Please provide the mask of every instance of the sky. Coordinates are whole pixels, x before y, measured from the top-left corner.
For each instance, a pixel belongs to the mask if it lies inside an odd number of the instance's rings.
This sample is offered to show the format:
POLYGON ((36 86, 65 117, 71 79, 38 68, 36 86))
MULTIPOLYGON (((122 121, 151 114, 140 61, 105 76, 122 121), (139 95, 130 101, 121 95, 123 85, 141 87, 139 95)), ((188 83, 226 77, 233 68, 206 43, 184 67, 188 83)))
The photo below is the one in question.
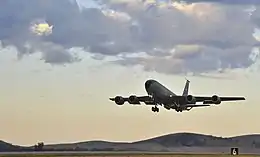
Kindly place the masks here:
POLYGON ((133 0, 99 0, 95 1, 87 0, 50 0, 38 1, 32 0, 20 1, 10 0, 3 3, 0 7, 0 74, 1 78, 0 85, 1 98, 0 103, 0 139, 14 144, 25 145, 32 145, 40 141, 50 144, 94 140, 125 141, 135 141, 165 134, 180 132, 191 132, 224 136, 233 136, 260 132, 258 122, 260 110, 257 87, 260 76, 260 63, 259 50, 260 32, 259 1, 204 0, 180 2, 176 1, 169 2, 163 1, 152 2, 133 0), (128 96, 132 94, 141 95, 146 95, 144 84, 147 79, 156 79, 177 94, 181 94, 185 83, 185 77, 191 81, 190 88, 190 93, 194 95, 245 96, 247 101, 224 103, 217 106, 193 109, 188 112, 179 113, 161 108, 159 113, 153 113, 150 106, 135 106, 127 104, 119 107, 108 99, 117 95, 128 96), (48 31, 48 33, 36 33, 38 31, 48 31))

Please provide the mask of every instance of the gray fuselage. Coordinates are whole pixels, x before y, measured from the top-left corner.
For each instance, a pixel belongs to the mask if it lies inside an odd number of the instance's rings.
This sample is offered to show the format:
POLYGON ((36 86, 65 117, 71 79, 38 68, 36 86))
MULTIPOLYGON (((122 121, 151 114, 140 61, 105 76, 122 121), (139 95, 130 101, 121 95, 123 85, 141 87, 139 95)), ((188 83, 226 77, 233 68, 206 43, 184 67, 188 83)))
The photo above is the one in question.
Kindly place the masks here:
POLYGON ((159 104, 170 105, 174 103, 168 99, 172 96, 176 96, 177 95, 168 89, 163 85, 158 82, 158 81, 150 79, 145 82, 145 88, 148 94, 149 95, 153 97, 156 102, 157 103, 159 104))

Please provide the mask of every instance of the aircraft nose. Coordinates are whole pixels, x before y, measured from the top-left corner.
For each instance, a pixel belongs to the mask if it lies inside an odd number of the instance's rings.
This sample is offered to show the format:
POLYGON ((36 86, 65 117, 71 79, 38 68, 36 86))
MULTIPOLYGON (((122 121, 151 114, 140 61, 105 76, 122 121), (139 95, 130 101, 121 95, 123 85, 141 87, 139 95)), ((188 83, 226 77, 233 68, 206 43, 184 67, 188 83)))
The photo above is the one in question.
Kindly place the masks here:
POLYGON ((147 80, 145 83, 145 88, 146 90, 151 86, 152 82, 152 80, 147 80))

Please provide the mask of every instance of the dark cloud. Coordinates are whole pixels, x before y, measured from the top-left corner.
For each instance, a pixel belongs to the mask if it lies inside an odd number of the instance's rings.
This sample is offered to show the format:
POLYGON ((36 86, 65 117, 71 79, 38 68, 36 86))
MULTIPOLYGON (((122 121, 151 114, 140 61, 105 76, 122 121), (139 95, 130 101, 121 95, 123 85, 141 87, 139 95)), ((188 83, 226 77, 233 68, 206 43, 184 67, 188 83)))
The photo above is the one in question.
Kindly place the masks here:
POLYGON ((211 72, 212 70, 219 71, 224 70, 228 68, 229 69, 242 68, 250 66, 254 62, 248 57, 251 52, 251 48, 245 46, 227 49, 223 49, 208 47, 203 46, 198 49, 192 49, 188 50, 176 48, 174 54, 167 56, 159 56, 161 57, 156 56, 148 58, 138 57, 126 57, 121 59, 115 62, 122 65, 127 66, 135 65, 136 64, 143 65, 146 70, 151 71, 158 71, 164 73, 179 73, 177 74, 186 73, 193 73, 198 74, 207 72, 211 72))
MULTIPOLYGON (((87 8, 80 10, 77 4, 67 0, 28 0, 24 1, 8 0, 2 0, 0 3, 0 40, 6 45, 15 45, 19 51, 19 57, 36 52, 42 52, 42 58, 46 63, 55 64, 59 64, 70 63, 80 61, 76 54, 72 54, 67 49, 75 47, 83 47, 85 50, 95 54, 93 58, 99 60, 103 60, 105 56, 116 56, 123 53, 132 54, 130 53, 145 52, 151 58, 143 57, 125 57, 113 63, 115 63, 126 66, 139 64, 144 66, 145 70, 154 70, 158 72, 169 73, 177 73, 192 72, 199 73, 221 69, 234 68, 244 68, 249 67, 253 62, 248 59, 252 46, 260 44, 253 38, 252 34, 256 26, 260 24, 259 10, 257 8, 251 17, 244 11, 246 6, 238 6, 211 4, 202 3, 184 10, 172 7, 163 9, 156 6, 146 6, 142 4, 133 3, 134 0, 123 3, 113 3, 109 0, 104 1, 100 0, 99 4, 105 4, 107 9, 113 9, 119 12, 102 12, 102 10, 95 8, 87 8), (53 33, 48 36, 38 37, 32 34, 29 30, 31 23, 40 19, 45 19, 49 24, 53 25, 53 33)), ((235 2, 241 4, 246 2, 251 3, 259 3, 259 1, 244 1, 240 0, 235 2)), ((222 4, 232 2, 227 0, 221 0, 222 4)), ((206 2, 214 2, 209 0, 206 2)))
MULTIPOLYGON (((79 11, 76 6, 68 1, 56 0, 58 1, 44 0, 35 1, 33 0, 20 1, 10 0, 2 0, 0 7, 0 40, 4 42, 6 46, 7 45, 12 45, 16 46, 19 51, 19 56, 25 56, 23 55, 34 53, 37 49, 43 53, 43 58, 45 62, 52 63, 62 63, 71 62, 76 59, 65 50, 63 44, 68 36, 64 38, 55 36, 55 33, 53 36, 40 38, 33 35, 32 34, 29 29, 32 22, 41 19, 46 19, 49 23, 53 24, 57 24, 59 29, 59 25, 66 24, 67 19, 69 24, 74 15, 76 19, 80 15, 79 11), (53 42, 56 38, 58 42, 53 42)), ((65 32, 59 32, 62 33, 68 33, 67 29, 65 32)))
POLYGON ((44 52, 43 55, 42 59, 47 63, 54 64, 63 64, 76 62, 81 60, 82 59, 78 58, 76 54, 69 53, 68 50, 64 50, 64 48, 62 46, 56 45, 52 43, 42 43, 41 45, 36 48, 39 48, 39 51, 44 52))
POLYGON ((78 60, 66 50, 64 49, 75 47, 83 47, 95 53, 96 52, 111 55, 117 54, 123 51, 127 51, 133 49, 124 38, 125 31, 121 28, 117 22, 107 18, 99 9, 87 9, 80 11, 76 3, 72 3, 68 0, 41 0, 37 1, 31 0, 21 1, 10 0, 6 1, 1 1, 2 5, 0 5, 0 27, 1 31, 0 35, 0 39, 6 43, 14 45, 18 48, 20 55, 22 55, 34 52, 32 49, 27 49, 24 45, 27 43, 31 44, 34 48, 43 50, 43 58, 49 63, 60 63, 73 62, 78 60), (51 25, 53 25, 53 32, 50 36, 44 37, 37 37, 30 32, 29 28, 32 22, 40 19, 44 19, 51 25), (54 43, 50 47, 42 46, 47 43, 54 43), (115 42, 115 45, 107 44, 112 41, 115 42), (60 49, 53 48, 54 45, 60 49), (119 33, 123 37, 118 36, 119 33), (37 43, 34 41, 37 40, 37 43))

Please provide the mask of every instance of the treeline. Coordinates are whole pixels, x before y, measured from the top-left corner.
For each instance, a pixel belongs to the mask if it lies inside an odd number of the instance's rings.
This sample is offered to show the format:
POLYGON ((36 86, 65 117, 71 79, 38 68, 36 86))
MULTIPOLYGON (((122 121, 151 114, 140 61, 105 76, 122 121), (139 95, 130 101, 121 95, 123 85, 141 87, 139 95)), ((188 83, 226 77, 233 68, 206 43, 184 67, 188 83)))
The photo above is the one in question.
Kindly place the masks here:
POLYGON ((56 148, 44 148, 44 144, 45 143, 41 142, 39 143, 35 145, 34 144, 34 149, 32 150, 37 151, 114 151, 116 150, 112 148, 96 149, 97 148, 89 149, 76 147, 74 148, 62 148, 56 149, 58 148, 54 149, 56 148))
POLYGON ((45 148, 45 146, 43 142, 40 142, 34 145, 35 146, 27 147, 17 146, 10 144, 5 143, 1 144, 0 142, 0 152, 23 152, 40 151, 115 151, 115 149, 113 148, 95 149, 97 148, 89 149, 76 147, 74 148, 45 148))

